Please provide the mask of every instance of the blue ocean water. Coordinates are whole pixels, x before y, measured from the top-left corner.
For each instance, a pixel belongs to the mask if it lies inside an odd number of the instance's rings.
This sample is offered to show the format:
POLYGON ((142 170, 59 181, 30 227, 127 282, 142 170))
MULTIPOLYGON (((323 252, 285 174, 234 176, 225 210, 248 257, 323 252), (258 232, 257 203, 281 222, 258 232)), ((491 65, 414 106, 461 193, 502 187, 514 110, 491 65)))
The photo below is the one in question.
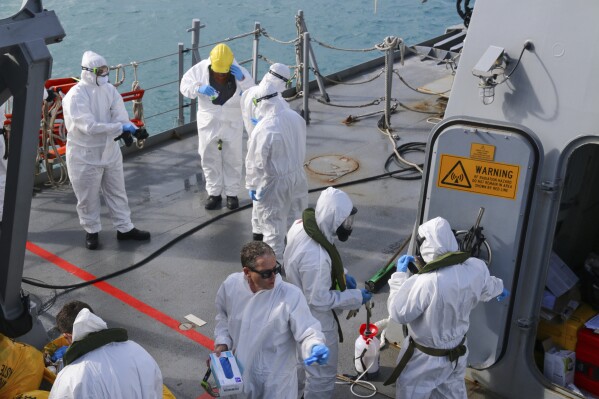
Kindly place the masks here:
MULTIPOLYGON (((67 35, 63 42, 49 46, 53 59, 52 77, 79 76, 81 56, 85 50, 92 50, 104 56, 110 65, 127 64, 133 61, 139 62, 138 79, 142 87, 147 90, 143 99, 147 127, 151 134, 175 126, 178 88, 176 81, 178 77, 177 49, 178 43, 191 47, 191 34, 187 32, 195 18, 207 26, 201 30, 200 45, 215 43, 224 39, 252 31, 257 20, 272 38, 289 42, 296 37, 295 17, 298 10, 303 10, 308 30, 313 39, 344 49, 360 49, 371 48, 388 36, 398 36, 408 44, 414 44, 443 33, 446 27, 462 22, 455 10, 455 0, 433 0, 423 3, 418 0, 403 0, 287 1, 283 0, 225 1, 154 0, 118 1, 47 0, 42 2, 45 9, 55 11, 67 35)), ((327 74, 380 56, 381 52, 351 52, 330 50, 313 42, 316 58, 322 74, 327 74)), ((280 44, 263 37, 260 41, 260 53, 268 59, 290 65, 295 64, 295 48, 289 44, 280 44)), ((252 37, 247 37, 229 43, 238 61, 250 59, 252 50, 252 37)), ((0 18, 8 18, 21 8, 21 0, 3 0, 0 4, 0 18)), ((127 79, 119 91, 128 91, 133 80, 132 67, 126 69, 127 79)), ((262 76, 269 66, 263 60, 258 66, 258 76, 262 76)), ((211 46, 200 49, 201 58, 207 57, 211 46)), ((191 66, 191 55, 187 53, 185 70, 191 66)))

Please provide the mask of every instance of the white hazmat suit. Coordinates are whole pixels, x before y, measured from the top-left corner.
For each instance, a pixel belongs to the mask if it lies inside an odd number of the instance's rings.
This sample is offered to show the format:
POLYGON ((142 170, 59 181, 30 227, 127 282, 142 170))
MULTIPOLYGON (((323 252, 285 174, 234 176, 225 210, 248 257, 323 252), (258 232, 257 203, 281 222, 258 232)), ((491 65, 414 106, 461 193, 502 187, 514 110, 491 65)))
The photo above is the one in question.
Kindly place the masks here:
MULTIPOLYGON (((487 302, 503 292, 503 283, 501 279, 491 276, 486 265, 482 260, 472 257, 463 263, 444 267, 432 272, 410 276, 408 272, 395 272, 389 281, 390 293, 388 300, 388 309, 391 319, 400 324, 407 324, 409 335, 404 339, 398 359, 401 359, 409 344, 410 336, 417 343, 429 348, 450 349, 457 347, 462 341, 469 328, 469 316, 472 309, 481 301, 487 302)), ((442 398, 454 398, 467 399, 464 378, 468 353, 458 358, 457 363, 451 362, 447 356, 430 356, 415 348, 414 353, 396 382, 396 398, 407 399, 442 398)), ((458 244, 448 222, 440 216, 419 226, 418 235, 424 239, 420 249, 423 260, 428 263, 446 253, 458 251, 458 244)))
MULTIPOLYGON (((124 125, 130 122, 122 97, 113 85, 103 81, 91 71, 83 70, 81 74, 81 81, 71 88, 64 98, 62 103, 66 128, 68 132, 67 137, 66 159, 71 183, 78 202, 77 209, 81 226, 89 233, 96 233, 102 230, 100 218, 100 192, 102 192, 115 228, 123 234, 135 228, 130 219, 130 211, 124 181, 122 156, 119 143, 113 140, 122 134, 124 125)), ((107 64, 103 57, 91 51, 83 53, 82 66, 88 68, 100 67, 107 64)))
POLYGON ((243 161, 242 148, 243 125, 240 107, 240 101, 241 91, 253 86, 253 80, 249 72, 234 60, 233 64, 239 66, 245 77, 242 81, 235 80, 236 90, 233 96, 222 105, 213 104, 212 100, 207 96, 198 93, 198 87, 210 84, 210 76, 209 67, 212 61, 208 58, 199 62, 187 71, 183 76, 180 87, 180 92, 185 96, 191 99, 197 99, 197 115, 198 151, 206 181, 206 189, 209 196, 220 196, 223 192, 227 196, 237 196, 241 187, 242 165, 243 161), (222 140, 222 150, 218 149, 218 140, 222 140))
MULTIPOLYGON (((84 354, 63 368, 59 373, 50 392, 49 399, 78 399, 82 398, 109 399, 162 399, 163 391, 163 381, 161 372, 157 364, 150 354, 135 342, 128 340, 123 342, 111 342, 84 354)), ((91 333, 107 329, 106 323, 99 317, 92 313, 87 309, 83 309, 78 314, 73 325, 73 342, 81 341, 91 333)))
MULTIPOLYGON (((216 299, 217 311, 215 333, 215 345, 224 344, 234 351, 239 364, 243 367, 243 393, 237 397, 260 399, 264 398, 297 399, 297 364, 296 347, 299 343, 304 360, 310 356, 313 345, 326 343, 318 321, 312 316, 301 291, 292 285, 283 281, 280 275, 276 276, 274 288, 253 293, 243 273, 239 272, 228 276, 219 288, 216 299)), ((319 368, 323 366, 313 365, 312 368, 319 368)))
MULTIPOLYGON (((241 98, 241 107, 244 125, 249 138, 256 124, 252 122, 252 118, 258 119, 258 118, 255 112, 256 108, 252 100, 261 96, 255 94, 263 85, 269 85, 281 95, 286 90, 287 82, 290 78, 290 70, 286 65, 279 63, 275 63, 269 67, 269 71, 266 72, 258 86, 253 86, 243 92, 241 98), (276 75, 280 76, 286 79, 285 81, 276 75)), ((289 105, 285 100, 284 102, 288 107, 289 105)))
POLYGON ((304 119, 289 107, 284 100, 280 98, 274 87, 267 84, 261 87, 256 93, 259 97, 276 92, 276 97, 261 100, 256 107, 256 114, 260 119, 248 141, 248 150, 246 158, 246 189, 257 191, 258 201, 253 202, 256 219, 252 218, 253 233, 259 232, 263 233, 263 241, 270 245, 279 259, 283 259, 284 239, 288 228, 301 214, 308 204, 308 188, 304 166, 306 147, 306 127, 304 119))
MULTIPOLYGON (((302 220, 298 220, 289 230, 287 237, 287 244, 284 254, 284 265, 286 276, 289 282, 297 286, 303 291, 313 315, 320 321, 329 349, 329 360, 327 364, 318 368, 305 368, 307 377, 304 394, 304 399, 321 398, 329 398, 333 395, 337 370, 338 354, 338 334, 337 325, 331 310, 339 315, 341 310, 347 310, 358 309, 362 304, 362 295, 360 289, 346 289, 345 291, 331 290, 331 271, 332 265, 331 258, 323 247, 307 235, 304 229, 302 220)), ((346 192, 330 187, 321 193, 316 205, 315 212, 318 227, 330 243, 333 243, 335 233, 337 229, 349 216, 353 207, 351 200, 346 192)))
MULTIPOLYGON (((290 70, 286 65, 279 63, 275 63, 269 67, 269 71, 266 72, 258 86, 251 87, 243 92, 241 98, 241 108, 244 125, 248 136, 248 142, 252 137, 252 133, 254 128, 257 123, 256 107, 253 102, 254 98, 260 97, 257 93, 264 85, 271 85, 282 97, 282 93, 286 88, 287 82, 290 78, 290 70)), ((254 202, 252 210, 252 226, 254 234, 262 235, 263 233, 260 227, 259 216, 254 202)), ((283 100, 283 104, 289 108, 289 104, 283 100)), ((277 253, 277 257, 282 254, 277 253)), ((305 145, 304 150, 305 153, 305 145)))

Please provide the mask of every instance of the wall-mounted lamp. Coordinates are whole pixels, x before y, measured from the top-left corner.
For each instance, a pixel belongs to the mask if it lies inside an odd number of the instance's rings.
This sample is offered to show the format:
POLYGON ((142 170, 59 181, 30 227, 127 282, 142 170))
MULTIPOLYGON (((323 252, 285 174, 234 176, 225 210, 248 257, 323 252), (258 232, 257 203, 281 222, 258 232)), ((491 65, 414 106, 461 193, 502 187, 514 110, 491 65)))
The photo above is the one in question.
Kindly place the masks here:
POLYGON ((490 46, 479 60, 473 69, 472 74, 479 78, 479 95, 484 105, 490 105, 494 100, 495 90, 495 86, 506 82, 519 65, 520 61, 525 50, 532 50, 533 46, 532 42, 527 40, 524 44, 516 64, 510 72, 506 75, 506 69, 509 63, 509 58, 503 48, 495 46, 490 46))

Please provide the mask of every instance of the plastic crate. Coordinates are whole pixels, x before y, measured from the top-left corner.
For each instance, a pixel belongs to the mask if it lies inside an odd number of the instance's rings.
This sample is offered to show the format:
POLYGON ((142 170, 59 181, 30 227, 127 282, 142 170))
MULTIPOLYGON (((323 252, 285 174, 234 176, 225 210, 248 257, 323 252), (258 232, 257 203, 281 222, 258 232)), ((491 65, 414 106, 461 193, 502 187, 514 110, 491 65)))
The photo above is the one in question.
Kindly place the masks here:
POLYGON ((575 377, 574 381, 576 386, 585 390, 595 395, 599 395, 599 334, 595 334, 591 329, 583 328, 578 331, 578 340, 576 348, 576 364, 575 377))

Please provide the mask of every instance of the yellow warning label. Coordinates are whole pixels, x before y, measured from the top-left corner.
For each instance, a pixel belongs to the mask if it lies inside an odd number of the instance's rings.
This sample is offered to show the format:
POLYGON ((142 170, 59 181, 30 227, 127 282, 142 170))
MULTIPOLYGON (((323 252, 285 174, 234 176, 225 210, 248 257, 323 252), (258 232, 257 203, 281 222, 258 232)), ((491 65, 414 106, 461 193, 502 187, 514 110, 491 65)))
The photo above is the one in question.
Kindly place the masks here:
POLYGON ((470 155, 471 158, 485 160, 489 161, 493 161, 495 152, 495 146, 489 145, 487 144, 473 143, 471 144, 470 155))
POLYGON ((512 165, 454 156, 452 155, 442 154, 439 170, 437 185, 439 187, 464 191, 480 194, 511 199, 516 199, 517 187, 519 173, 519 165, 512 165))

